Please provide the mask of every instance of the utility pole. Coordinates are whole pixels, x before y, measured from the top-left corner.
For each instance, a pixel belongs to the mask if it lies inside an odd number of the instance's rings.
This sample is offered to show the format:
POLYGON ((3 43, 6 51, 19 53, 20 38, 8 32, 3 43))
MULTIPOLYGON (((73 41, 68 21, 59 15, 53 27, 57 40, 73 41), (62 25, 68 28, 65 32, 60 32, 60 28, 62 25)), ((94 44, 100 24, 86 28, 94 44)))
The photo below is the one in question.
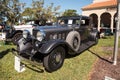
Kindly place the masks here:
POLYGON ((114 49, 114 53, 113 57, 114 61, 113 60, 113 65, 116 65, 117 63, 117 59, 118 51, 118 47, 119 35, 120 31, 119 33, 120 29, 120 0, 117 0, 117 20, 116 31, 115 36, 114 49))

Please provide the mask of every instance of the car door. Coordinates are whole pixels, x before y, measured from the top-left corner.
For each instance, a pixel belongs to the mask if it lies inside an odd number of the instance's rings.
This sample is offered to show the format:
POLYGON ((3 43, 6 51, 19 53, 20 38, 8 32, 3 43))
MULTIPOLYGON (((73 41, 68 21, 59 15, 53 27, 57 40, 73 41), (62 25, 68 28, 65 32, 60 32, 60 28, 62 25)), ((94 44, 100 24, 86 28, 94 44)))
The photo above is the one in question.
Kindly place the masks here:
POLYGON ((81 40, 86 40, 88 38, 89 30, 89 18, 86 18, 82 17, 80 21, 80 28, 81 40))

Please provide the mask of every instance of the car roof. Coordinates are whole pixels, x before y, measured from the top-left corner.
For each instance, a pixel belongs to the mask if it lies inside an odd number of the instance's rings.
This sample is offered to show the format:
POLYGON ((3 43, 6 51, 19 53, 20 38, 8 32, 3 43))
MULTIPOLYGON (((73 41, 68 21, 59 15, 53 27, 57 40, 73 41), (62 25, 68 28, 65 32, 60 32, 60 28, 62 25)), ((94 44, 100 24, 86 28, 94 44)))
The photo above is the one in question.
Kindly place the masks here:
POLYGON ((80 15, 82 16, 66 16, 58 17, 58 19, 81 19, 79 18, 88 19, 90 18, 88 16, 84 16, 80 15))

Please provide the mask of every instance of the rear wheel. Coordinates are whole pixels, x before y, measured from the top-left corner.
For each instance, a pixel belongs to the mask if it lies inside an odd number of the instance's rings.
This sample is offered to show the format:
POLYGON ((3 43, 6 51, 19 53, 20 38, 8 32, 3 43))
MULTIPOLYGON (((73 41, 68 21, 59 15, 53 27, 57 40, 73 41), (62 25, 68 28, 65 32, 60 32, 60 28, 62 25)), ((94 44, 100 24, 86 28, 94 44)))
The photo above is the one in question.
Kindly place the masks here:
POLYGON ((12 40, 13 44, 17 44, 18 40, 20 40, 21 36, 22 38, 22 33, 17 33, 13 36, 12 40))
POLYGON ((63 47, 59 46, 60 47, 57 47, 54 49, 53 50, 51 53, 44 57, 43 63, 45 68, 48 72, 52 72, 57 70, 62 67, 64 61, 65 55, 65 49, 63 47))
POLYGON ((98 44, 99 38, 99 36, 97 34, 94 40, 95 42, 95 44, 98 44))

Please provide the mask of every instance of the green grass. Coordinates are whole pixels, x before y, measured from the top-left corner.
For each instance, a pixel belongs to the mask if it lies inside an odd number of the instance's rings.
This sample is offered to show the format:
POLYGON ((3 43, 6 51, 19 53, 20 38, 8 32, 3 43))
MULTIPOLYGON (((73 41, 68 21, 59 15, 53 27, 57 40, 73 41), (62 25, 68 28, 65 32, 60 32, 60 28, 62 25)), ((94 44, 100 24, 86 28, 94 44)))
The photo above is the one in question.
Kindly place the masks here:
MULTIPOLYGON (((10 52, 9 51, 10 47, 11 48, 16 46, 10 45, 4 45, 0 46, 0 80, 88 80, 88 76, 90 71, 91 71, 93 65, 97 58, 97 56, 95 56, 95 55, 90 52, 92 52, 104 57, 104 56, 109 55, 113 56, 112 55, 112 52, 106 52, 102 49, 103 45, 105 47, 109 47, 107 46, 113 47, 114 43, 114 37, 110 37, 112 38, 102 39, 100 39, 98 45, 94 46, 89 49, 90 51, 87 50, 79 55, 75 57, 65 59, 64 66, 63 64, 62 68, 57 71, 53 72, 54 73, 49 73, 45 71, 43 73, 44 68, 42 66, 38 66, 38 68, 35 67, 30 65, 30 64, 27 65, 33 69, 39 70, 39 73, 38 71, 34 71, 29 68, 26 67, 26 70, 24 72, 20 73, 17 72, 14 68, 14 55, 10 52)), ((120 42, 119 45, 120 47, 120 42)))

